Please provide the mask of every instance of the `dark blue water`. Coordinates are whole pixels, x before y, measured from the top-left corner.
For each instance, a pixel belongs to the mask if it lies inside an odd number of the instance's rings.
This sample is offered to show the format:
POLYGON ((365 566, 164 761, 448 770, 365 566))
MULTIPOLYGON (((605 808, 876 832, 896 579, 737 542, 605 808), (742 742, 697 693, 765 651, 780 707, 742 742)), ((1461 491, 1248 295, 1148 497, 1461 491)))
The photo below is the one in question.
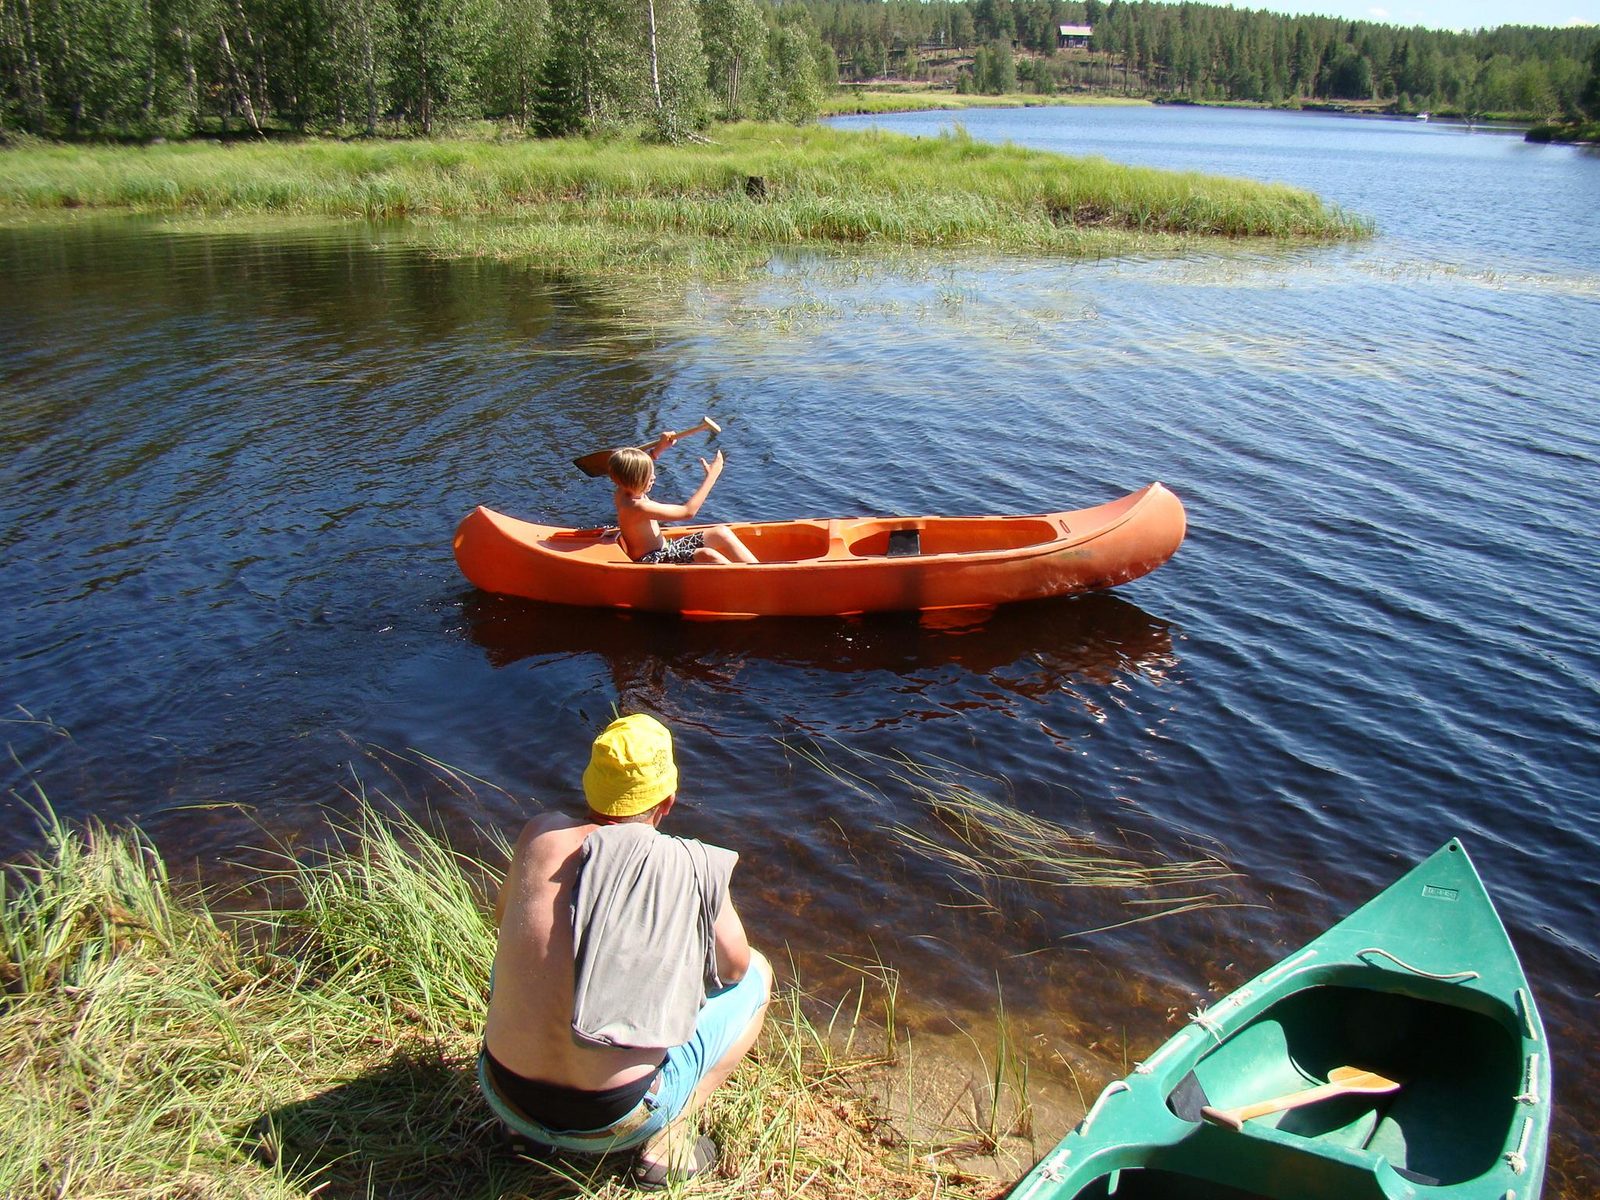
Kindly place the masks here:
MULTIPOLYGON (((1055 109, 961 113, 973 136, 1304 185, 1379 223, 1373 242, 1338 248, 1242 247, 1093 263, 947 258, 911 266, 789 255, 755 284, 695 287, 675 309, 520 266, 428 261, 367 227, 300 235, 181 231, 136 220, 0 231, 0 538, 0 729, 12 755, 0 852, 37 844, 25 803, 40 789, 63 815, 139 821, 173 859, 225 880, 276 837, 313 837, 364 788, 437 815, 462 843, 575 795, 588 740, 616 705, 657 711, 678 730, 685 785, 679 828, 740 848, 739 896, 754 937, 832 996, 875 960, 901 971, 901 1007, 931 1039, 958 1023, 989 1037, 998 986, 1034 1057, 1043 1142, 1061 1133, 1077 1099, 1063 1060, 1089 1093, 1203 1004, 1306 939, 1453 834, 1463 836, 1515 937, 1558 1045, 1554 1197, 1593 1194, 1599 1108, 1582 1087, 1595 1059, 1600 738, 1600 551, 1593 514, 1600 481, 1594 378, 1600 377, 1600 157, 1428 124, 1193 110, 1055 109), (1191 536, 1170 565, 1115 594, 1016 608, 983 620, 698 624, 541 608, 483 597, 464 586, 448 553, 453 524, 480 501, 528 517, 589 524, 606 514, 607 488, 570 468, 571 455, 699 419, 716 416, 730 461, 708 517, 1030 511, 1097 503, 1159 477, 1187 502, 1191 536), (1140 913, 1123 896, 982 878, 920 854, 905 834, 949 838, 887 765, 860 752, 941 764, 968 786, 1143 861, 1213 853, 1239 874, 1191 889, 1228 905, 1064 940, 1140 913), (816 755, 869 781, 864 795, 814 765, 816 755)), ((663 462, 663 490, 687 492, 696 476, 687 448, 663 462)), ((951 118, 929 114, 878 122, 932 134, 951 118)))

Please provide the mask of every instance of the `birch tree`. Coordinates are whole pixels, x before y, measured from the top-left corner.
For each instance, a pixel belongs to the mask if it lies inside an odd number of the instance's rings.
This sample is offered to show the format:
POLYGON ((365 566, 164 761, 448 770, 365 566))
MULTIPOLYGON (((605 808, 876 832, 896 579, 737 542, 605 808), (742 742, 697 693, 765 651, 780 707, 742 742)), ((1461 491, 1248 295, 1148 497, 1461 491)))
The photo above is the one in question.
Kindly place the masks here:
POLYGON ((708 83, 720 116, 729 119, 741 119, 751 114, 756 99, 765 87, 768 71, 766 48, 766 27, 753 0, 700 0, 699 15, 708 72, 708 83))

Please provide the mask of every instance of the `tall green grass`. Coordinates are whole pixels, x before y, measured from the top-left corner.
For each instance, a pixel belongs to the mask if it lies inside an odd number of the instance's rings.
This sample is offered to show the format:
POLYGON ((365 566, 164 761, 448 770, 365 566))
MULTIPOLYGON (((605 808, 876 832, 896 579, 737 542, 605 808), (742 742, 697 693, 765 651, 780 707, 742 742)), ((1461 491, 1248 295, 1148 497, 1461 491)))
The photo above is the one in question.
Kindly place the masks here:
MULTIPOLYGON (((255 882, 282 897, 275 908, 227 918, 203 894, 174 885, 154 847, 136 830, 72 829, 45 812, 46 850, 0 875, 0 1130, 0 1194, 15 1200, 50 1197, 330 1198, 385 1197, 619 1197, 633 1194, 612 1164, 530 1163, 504 1150, 472 1076, 494 943, 483 894, 498 880, 491 866, 460 856, 428 829, 364 803, 326 851, 287 860, 255 882)), ((708 1119, 725 1152, 716 1177, 693 1185, 694 1195, 718 1198, 971 1196, 993 1192, 932 1165, 927 1150, 889 1132, 851 1078, 881 1057, 854 1048, 863 1002, 837 1005, 822 1025, 791 986, 776 995, 758 1050, 715 1097, 708 1119)))
POLYGON ((963 133, 921 140, 881 132, 744 124, 719 128, 712 143, 664 147, 631 140, 326 142, 128 147, 30 145, 0 152, 0 213, 111 210, 180 214, 274 214, 368 219, 431 218, 434 249, 451 254, 550 255, 575 265, 637 260, 694 255, 697 247, 815 245, 975 248, 1024 253, 1101 253, 1195 238, 1344 239, 1368 235, 1371 225, 1290 186, 1142 168, 977 142, 963 133))

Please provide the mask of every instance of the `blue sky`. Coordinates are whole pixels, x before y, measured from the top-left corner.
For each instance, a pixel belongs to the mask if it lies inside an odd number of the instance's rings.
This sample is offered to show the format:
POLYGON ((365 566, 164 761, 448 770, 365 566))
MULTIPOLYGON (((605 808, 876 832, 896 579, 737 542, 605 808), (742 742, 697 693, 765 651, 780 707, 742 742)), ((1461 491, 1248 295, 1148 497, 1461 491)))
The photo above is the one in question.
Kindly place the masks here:
POLYGON ((1508 24, 1547 26, 1565 26, 1571 24, 1600 24, 1600 0, 1252 0, 1233 0, 1233 8, 1259 9, 1294 15, 1321 15, 1402 25, 1457 30, 1495 27, 1508 24))

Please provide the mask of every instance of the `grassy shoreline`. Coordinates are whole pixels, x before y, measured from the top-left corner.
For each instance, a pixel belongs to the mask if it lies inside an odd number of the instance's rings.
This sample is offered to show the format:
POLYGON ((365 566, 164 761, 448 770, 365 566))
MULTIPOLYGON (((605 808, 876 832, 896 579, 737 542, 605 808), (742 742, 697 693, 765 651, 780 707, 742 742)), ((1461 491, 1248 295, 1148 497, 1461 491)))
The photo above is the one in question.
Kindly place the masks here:
POLYGON ((912 84, 903 86, 870 86, 842 88, 826 96, 821 104, 823 117, 984 108, 1071 107, 1152 107, 1154 102, 1146 98, 1090 95, 1043 95, 1036 93, 1011 93, 996 95, 964 93, 912 84))
MULTIPOLYGON (((0 1108, 9 1148, 0 1158, 0 1194, 18 1198, 75 1195, 303 1198, 387 1196, 608 1197, 634 1194, 612 1163, 598 1170, 581 1160, 532 1164, 503 1149, 472 1077, 494 939, 481 894, 497 879, 493 868, 461 856, 407 817, 381 815, 366 804, 329 852, 293 860, 257 882, 291 902, 228 919, 200 893, 175 886, 154 847, 136 830, 72 829, 46 817, 47 852, 6 872, 0 889, 0 1063, 6 1084, 0 1108)), ((991 1196, 999 1186, 939 1164, 940 1147, 897 1135, 857 1077, 883 1059, 863 1045, 847 1001, 819 1025, 793 986, 780 988, 756 1053, 716 1097, 706 1120, 725 1148, 717 1177, 694 1184, 696 1196, 848 1197, 991 1196)))
POLYGON ((939 138, 748 123, 718 128, 712 143, 661 147, 629 139, 178 144, 145 147, 19 146, 0 151, 0 218, 15 220, 89 212, 156 213, 180 218, 254 216, 411 221, 419 244, 441 255, 519 258, 572 269, 738 270, 780 247, 951 249, 1046 255, 1108 254, 1173 248, 1204 239, 1334 242, 1371 235, 1371 224, 1286 185, 1149 169, 977 142, 961 131, 939 138))

